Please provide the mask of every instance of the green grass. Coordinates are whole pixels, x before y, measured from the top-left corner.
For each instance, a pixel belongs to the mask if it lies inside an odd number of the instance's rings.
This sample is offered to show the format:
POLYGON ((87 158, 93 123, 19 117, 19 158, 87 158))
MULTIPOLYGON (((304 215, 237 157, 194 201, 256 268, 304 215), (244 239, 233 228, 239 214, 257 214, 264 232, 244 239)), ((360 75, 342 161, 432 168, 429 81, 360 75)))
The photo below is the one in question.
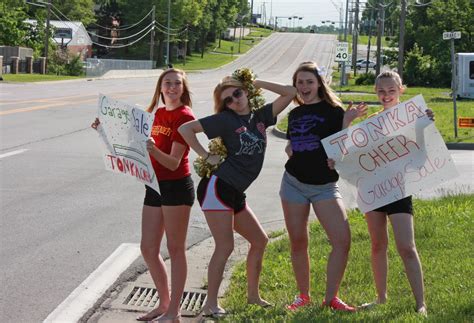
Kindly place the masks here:
POLYGON ((3 74, 2 76, 4 80, 4 81, 11 82, 31 82, 50 81, 67 80, 71 80, 83 78, 83 76, 66 76, 60 75, 62 76, 53 75, 31 74, 3 74))
MULTIPOLYGON (((368 35, 359 35, 358 38, 358 44, 361 45, 368 45, 368 35)), ((375 48, 377 43, 377 40, 376 36, 372 35, 371 40, 371 48, 375 48)), ((382 47, 387 47, 389 46, 389 42, 386 41, 385 38, 382 38, 382 43, 381 41, 382 47)), ((352 35, 348 35, 347 38, 347 42, 350 42, 348 43, 352 44, 352 35)))
POLYGON ((262 28, 252 28, 252 33, 244 37, 240 41, 240 52, 239 49, 239 38, 233 41, 221 40, 219 45, 219 40, 209 45, 206 50, 202 59, 200 53, 194 53, 190 56, 186 56, 186 65, 183 61, 173 62, 173 66, 188 71, 211 69, 217 68, 233 61, 240 55, 244 54, 261 41, 260 36, 267 37, 273 32, 262 28))
MULTIPOLYGON (((240 264, 235 268, 229 288, 226 292, 223 302, 224 308, 232 313, 224 320, 228 322, 387 322, 413 322, 425 321, 414 313, 415 302, 404 271, 403 265, 394 244, 391 228, 390 229, 388 293, 388 303, 369 311, 361 311, 357 313, 335 313, 319 306, 324 296, 326 264, 330 247, 323 229, 317 222, 311 222, 310 229, 311 292, 315 304, 291 314, 283 307, 294 299, 297 290, 291 264, 288 238, 285 237, 269 244, 265 254, 261 279, 261 295, 276 305, 272 308, 266 309, 246 304, 246 279, 244 263, 240 264)), ((474 241, 472 230, 474 223, 474 195, 465 195, 449 196, 434 200, 414 200, 416 244, 423 266, 427 306, 429 313, 427 321, 438 322, 474 322, 474 282, 473 278, 474 259, 473 255, 474 241)), ((376 296, 370 264, 370 241, 365 221, 360 211, 349 211, 349 218, 352 235, 352 242, 349 261, 339 293, 341 298, 351 304, 357 305, 374 300, 376 296)))
POLYGON ((252 46, 258 43, 258 41, 257 41, 252 38, 242 38, 240 42, 240 53, 239 50, 239 40, 231 41, 221 40, 220 47, 217 46, 219 46, 219 42, 217 41, 213 50, 214 53, 229 54, 229 55, 233 54, 233 55, 246 53, 252 46))
POLYGON ((219 54, 217 54, 206 52, 203 59, 200 54, 194 53, 190 56, 186 56, 186 63, 184 66, 183 62, 174 62, 173 65, 176 68, 182 69, 186 71, 193 71, 198 70, 213 69, 221 66, 231 62, 235 59, 235 56, 219 54))
POLYGON ((274 31, 264 28, 251 28, 251 33, 250 33, 245 37, 267 37, 274 31))

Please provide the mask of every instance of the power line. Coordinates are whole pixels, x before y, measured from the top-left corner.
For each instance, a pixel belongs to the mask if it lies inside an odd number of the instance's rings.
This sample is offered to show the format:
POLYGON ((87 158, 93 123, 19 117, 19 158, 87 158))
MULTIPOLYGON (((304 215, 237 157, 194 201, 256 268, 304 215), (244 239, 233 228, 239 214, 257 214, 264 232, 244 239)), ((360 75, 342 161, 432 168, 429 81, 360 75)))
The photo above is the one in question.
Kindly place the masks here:
POLYGON ((154 22, 151 22, 150 24, 143 29, 136 33, 135 34, 124 37, 119 38, 117 37, 109 37, 103 36, 96 34, 92 33, 88 31, 89 34, 95 36, 99 38, 110 40, 123 40, 132 38, 137 36, 143 32, 147 30, 151 27, 153 28, 153 26, 154 22))
POLYGON ((153 9, 145 15, 141 20, 134 24, 130 25, 126 25, 116 29, 108 27, 102 26, 96 23, 91 23, 94 25, 102 28, 108 30, 115 30, 119 31, 126 30, 130 29, 141 23, 143 21, 152 13, 153 9))
POLYGON ((136 43, 142 39, 150 33, 153 29, 152 27, 147 33, 146 33, 136 40, 128 44, 123 45, 119 45, 111 46, 98 43, 92 41, 92 43, 98 46, 115 49, 116 48, 122 48, 130 46, 136 43))

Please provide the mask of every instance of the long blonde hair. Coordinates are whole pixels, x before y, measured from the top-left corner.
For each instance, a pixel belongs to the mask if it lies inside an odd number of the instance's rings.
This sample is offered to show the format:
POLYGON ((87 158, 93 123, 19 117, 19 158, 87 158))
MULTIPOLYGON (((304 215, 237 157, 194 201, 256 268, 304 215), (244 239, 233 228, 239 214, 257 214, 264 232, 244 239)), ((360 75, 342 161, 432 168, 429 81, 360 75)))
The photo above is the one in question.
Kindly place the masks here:
MULTIPOLYGON (((296 87, 297 75, 300 72, 308 72, 313 73, 316 77, 320 86, 318 89, 318 97, 324 100, 334 107, 342 107, 342 103, 340 99, 336 95, 333 91, 326 83, 319 73, 319 68, 315 62, 304 62, 300 64, 294 73, 292 78, 293 82, 293 86, 296 87)), ((304 102, 297 94, 294 100, 294 103, 302 105, 304 102)))
POLYGON ((147 108, 146 111, 150 113, 153 111, 159 100, 161 97, 162 102, 166 104, 165 99, 161 92, 161 88, 163 80, 166 75, 170 73, 176 73, 182 76, 183 88, 183 93, 180 99, 183 104, 187 106, 192 107, 191 96, 187 79, 186 73, 182 70, 174 68, 171 68, 164 71, 160 76, 157 82, 154 95, 150 104, 147 108))
POLYGON ((231 76, 226 76, 221 80, 215 88, 214 91, 213 95, 214 99, 214 111, 216 114, 221 112, 226 108, 223 103, 223 101, 221 98, 222 92, 226 89, 230 87, 234 87, 239 88, 245 90, 244 86, 242 83, 231 76))

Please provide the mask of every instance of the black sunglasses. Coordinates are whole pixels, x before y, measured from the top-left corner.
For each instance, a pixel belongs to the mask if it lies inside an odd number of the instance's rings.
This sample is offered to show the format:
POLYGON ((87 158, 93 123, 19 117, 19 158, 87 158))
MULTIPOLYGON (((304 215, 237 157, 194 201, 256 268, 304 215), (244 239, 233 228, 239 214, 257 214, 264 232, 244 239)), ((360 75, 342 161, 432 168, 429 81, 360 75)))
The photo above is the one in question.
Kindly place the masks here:
POLYGON ((239 99, 243 94, 243 90, 239 88, 238 88, 233 91, 232 95, 227 97, 223 99, 224 106, 227 106, 231 104, 234 100, 233 98, 239 99))

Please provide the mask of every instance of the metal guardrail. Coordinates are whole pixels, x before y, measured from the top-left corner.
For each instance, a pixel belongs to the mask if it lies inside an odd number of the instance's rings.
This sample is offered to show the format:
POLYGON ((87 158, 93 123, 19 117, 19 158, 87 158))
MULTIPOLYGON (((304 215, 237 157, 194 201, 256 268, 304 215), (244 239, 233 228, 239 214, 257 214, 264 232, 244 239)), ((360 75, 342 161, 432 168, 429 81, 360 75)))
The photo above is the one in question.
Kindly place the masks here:
POLYGON ((114 70, 149 70, 153 69, 154 61, 146 60, 130 60, 108 59, 92 58, 88 58, 84 63, 84 68, 87 77, 98 77, 102 76, 109 71, 114 70))

